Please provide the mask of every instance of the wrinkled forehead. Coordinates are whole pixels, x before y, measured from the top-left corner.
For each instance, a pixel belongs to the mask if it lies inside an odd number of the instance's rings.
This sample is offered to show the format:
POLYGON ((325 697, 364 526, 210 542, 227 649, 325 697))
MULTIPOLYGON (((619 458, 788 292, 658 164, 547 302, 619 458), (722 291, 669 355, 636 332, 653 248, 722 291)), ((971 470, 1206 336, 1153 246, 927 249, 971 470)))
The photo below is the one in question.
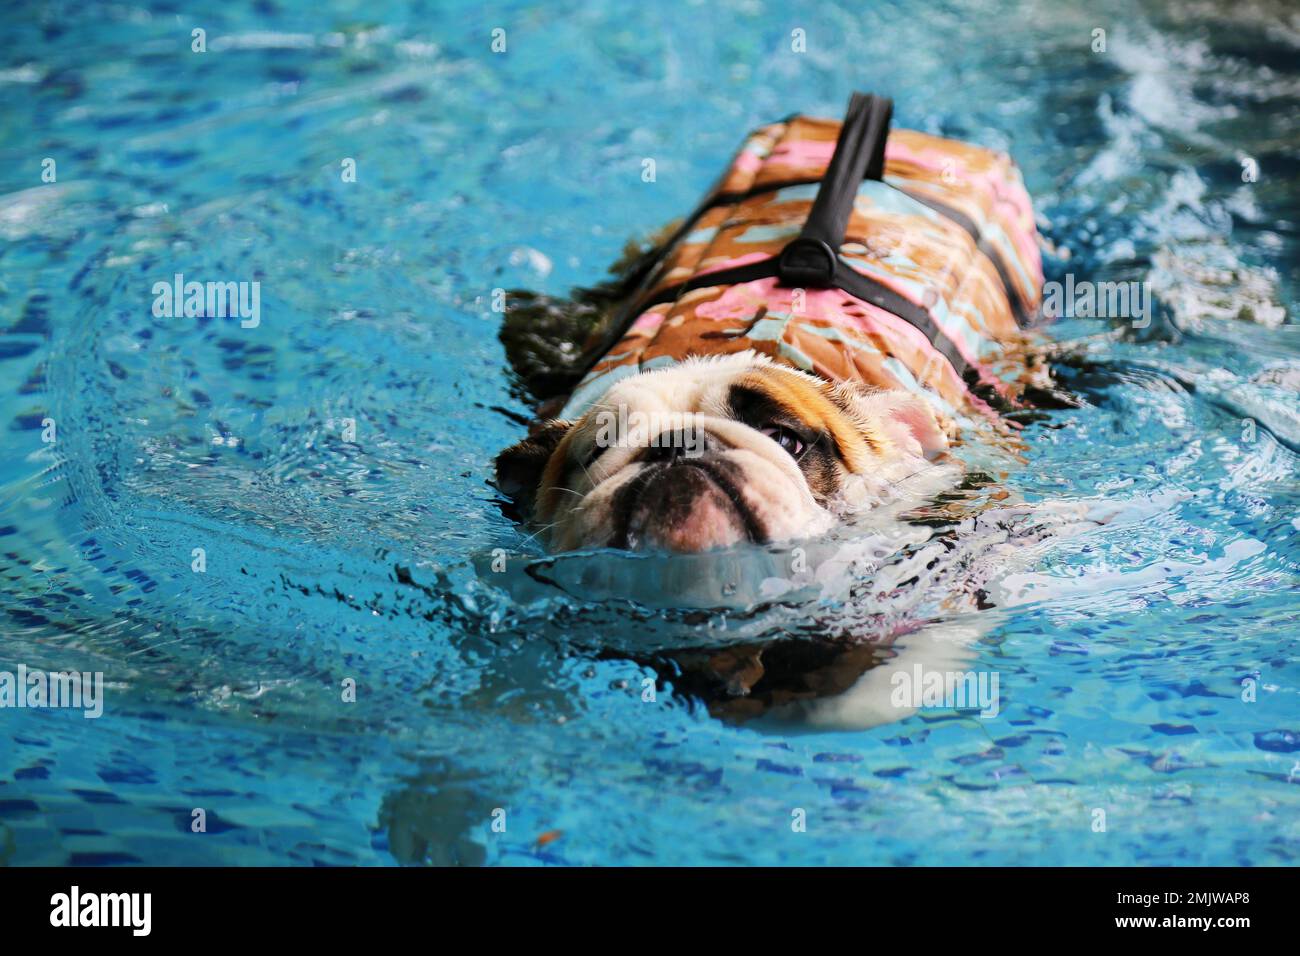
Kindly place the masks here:
POLYGON ((688 364, 637 374, 617 382, 579 418, 556 448, 548 472, 552 476, 559 474, 556 462, 592 445, 602 433, 608 434, 611 426, 617 435, 640 426, 640 422, 648 417, 652 425, 660 427, 688 427, 694 415, 732 418, 733 412, 730 403, 733 383, 737 377, 737 370, 688 364))
POLYGON ((828 426, 830 420, 842 417, 842 410, 827 398, 823 382, 779 365, 727 363, 689 363, 680 366, 643 373, 616 383, 584 417, 584 422, 602 411, 632 410, 705 414, 731 418, 748 417, 742 413, 766 409, 783 418, 796 418, 816 427, 828 426))
POLYGON ((721 366, 710 363, 688 363, 646 372, 624 379, 616 384, 584 415, 584 421, 603 410, 635 409, 642 411, 673 412, 726 415, 731 384, 747 370, 746 366, 721 366))
POLYGON ((615 384, 583 417, 568 438, 569 443, 586 441, 598 429, 598 423, 612 415, 622 417, 632 414, 683 415, 697 414, 738 420, 756 428, 771 424, 797 428, 832 439, 844 458, 854 465, 864 450, 864 435, 845 410, 830 397, 826 383, 780 365, 732 362, 716 363, 691 363, 632 376, 615 384))

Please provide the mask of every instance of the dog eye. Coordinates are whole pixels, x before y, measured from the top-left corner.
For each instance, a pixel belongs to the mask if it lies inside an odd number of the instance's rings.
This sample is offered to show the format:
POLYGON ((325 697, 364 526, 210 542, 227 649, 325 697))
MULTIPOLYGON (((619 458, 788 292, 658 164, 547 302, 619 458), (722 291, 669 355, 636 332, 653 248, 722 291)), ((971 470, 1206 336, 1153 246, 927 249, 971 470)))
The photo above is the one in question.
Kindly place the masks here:
POLYGON ((793 457, 798 458, 805 448, 805 442, 792 430, 783 426, 770 424, 760 429, 761 433, 773 440, 793 457))

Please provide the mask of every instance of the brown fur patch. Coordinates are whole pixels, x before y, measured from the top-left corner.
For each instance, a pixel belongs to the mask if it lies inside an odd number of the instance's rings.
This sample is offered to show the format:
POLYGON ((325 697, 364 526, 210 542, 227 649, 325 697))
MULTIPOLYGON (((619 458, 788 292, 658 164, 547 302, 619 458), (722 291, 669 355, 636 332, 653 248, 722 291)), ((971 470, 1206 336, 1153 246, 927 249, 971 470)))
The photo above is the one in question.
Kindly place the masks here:
POLYGON ((880 437, 866 431, 847 414, 846 410, 828 396, 826 383, 810 381, 777 366, 750 370, 739 376, 733 384, 763 393, 777 405, 815 430, 828 434, 834 442, 841 458, 850 472, 859 473, 866 469, 874 453, 879 451, 882 441, 880 437))
POLYGON ((534 499, 540 489, 547 487, 547 477, 556 462, 554 451, 568 438, 573 422, 551 420, 538 425, 527 438, 500 453, 495 462, 497 485, 504 494, 517 501, 527 510, 534 508, 534 499))
POLYGON ((569 455, 569 448, 573 440, 574 432, 571 427, 554 448, 542 472, 538 488, 538 516, 546 520, 553 515, 558 506, 558 498, 563 493, 559 489, 564 478, 569 455))

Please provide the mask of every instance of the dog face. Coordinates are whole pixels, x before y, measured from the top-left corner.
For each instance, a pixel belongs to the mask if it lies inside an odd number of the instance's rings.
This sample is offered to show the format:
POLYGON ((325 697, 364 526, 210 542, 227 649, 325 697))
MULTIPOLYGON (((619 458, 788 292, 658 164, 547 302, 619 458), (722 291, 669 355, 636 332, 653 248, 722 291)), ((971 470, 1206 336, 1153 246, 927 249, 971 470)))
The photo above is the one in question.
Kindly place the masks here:
POLYGON ((930 410, 919 400, 903 392, 870 392, 850 383, 833 384, 749 352, 700 359, 623 378, 577 421, 550 421, 523 442, 497 456, 497 484, 547 536, 553 551, 602 546, 696 552, 746 542, 779 542, 823 533, 842 515, 890 498, 891 485, 923 468, 946 448, 946 441, 930 410))

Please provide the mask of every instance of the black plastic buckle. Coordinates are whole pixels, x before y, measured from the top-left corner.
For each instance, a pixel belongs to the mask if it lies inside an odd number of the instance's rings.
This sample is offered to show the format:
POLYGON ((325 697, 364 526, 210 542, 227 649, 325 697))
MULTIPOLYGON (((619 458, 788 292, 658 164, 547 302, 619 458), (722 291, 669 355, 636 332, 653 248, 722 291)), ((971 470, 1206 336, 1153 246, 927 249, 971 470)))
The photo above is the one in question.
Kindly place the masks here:
POLYGON ((779 258, 778 267, 781 284, 788 287, 799 287, 826 288, 833 285, 838 260, 836 253, 829 244, 819 239, 802 236, 791 241, 783 250, 779 258))

